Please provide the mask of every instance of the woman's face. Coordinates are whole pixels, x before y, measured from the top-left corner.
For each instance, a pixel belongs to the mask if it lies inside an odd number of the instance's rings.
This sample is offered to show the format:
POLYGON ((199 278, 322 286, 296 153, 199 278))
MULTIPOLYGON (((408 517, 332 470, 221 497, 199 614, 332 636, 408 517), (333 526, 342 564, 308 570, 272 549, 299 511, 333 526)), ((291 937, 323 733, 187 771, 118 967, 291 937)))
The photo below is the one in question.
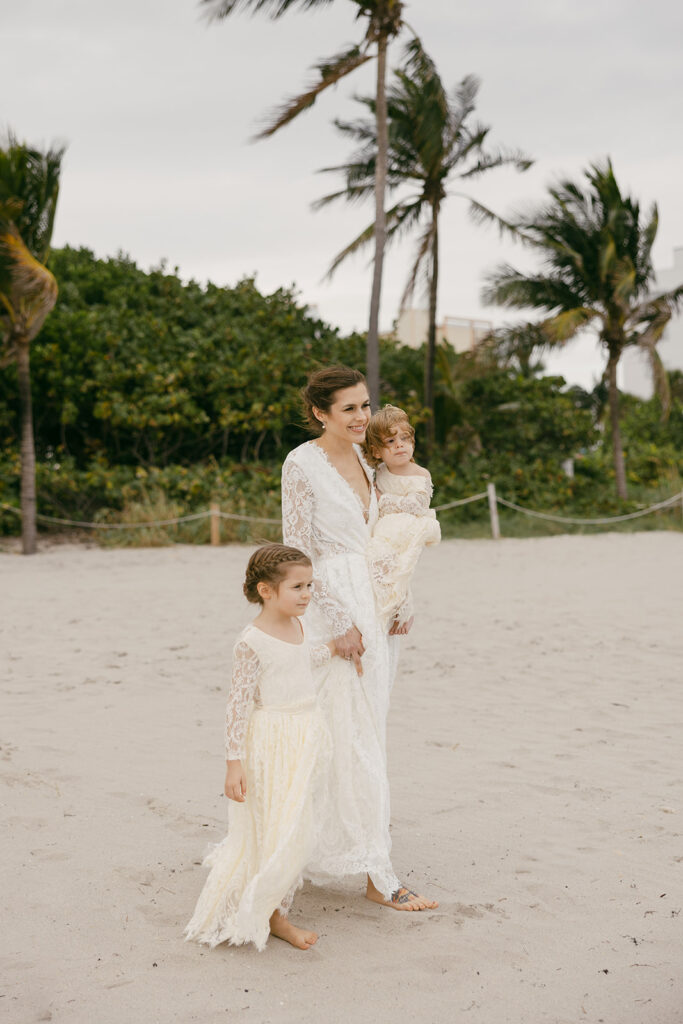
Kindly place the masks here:
POLYGON ((334 400, 328 411, 314 409, 315 416, 324 424, 324 435, 329 436, 352 443, 360 443, 364 440, 367 427, 371 414, 369 395, 365 384, 360 383, 351 387, 338 390, 334 395, 334 400))

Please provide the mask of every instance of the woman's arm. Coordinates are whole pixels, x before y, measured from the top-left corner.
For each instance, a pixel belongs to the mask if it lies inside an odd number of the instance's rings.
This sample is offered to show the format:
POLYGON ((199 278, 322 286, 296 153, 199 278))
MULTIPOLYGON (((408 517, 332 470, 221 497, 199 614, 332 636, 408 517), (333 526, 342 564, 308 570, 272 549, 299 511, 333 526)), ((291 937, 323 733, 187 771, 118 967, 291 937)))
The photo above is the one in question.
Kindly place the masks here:
POLYGON ((316 553, 313 538, 313 529, 312 525, 315 501, 312 487, 308 478, 301 468, 289 460, 283 467, 282 478, 282 499, 283 543, 298 548, 311 558, 314 572, 313 579, 312 597, 328 622, 331 634, 334 638, 344 636, 353 626, 352 619, 342 604, 336 600, 330 592, 326 582, 316 571, 315 560, 316 553))
POLYGON ((347 660, 353 660, 358 674, 362 675, 361 658, 365 651, 361 635, 343 605, 332 595, 325 580, 316 571, 315 565, 316 555, 312 527, 315 499, 311 483, 302 469, 292 459, 284 463, 282 474, 283 543, 302 549, 311 559, 314 568, 312 596, 327 622, 330 633, 335 640, 337 653, 347 660))

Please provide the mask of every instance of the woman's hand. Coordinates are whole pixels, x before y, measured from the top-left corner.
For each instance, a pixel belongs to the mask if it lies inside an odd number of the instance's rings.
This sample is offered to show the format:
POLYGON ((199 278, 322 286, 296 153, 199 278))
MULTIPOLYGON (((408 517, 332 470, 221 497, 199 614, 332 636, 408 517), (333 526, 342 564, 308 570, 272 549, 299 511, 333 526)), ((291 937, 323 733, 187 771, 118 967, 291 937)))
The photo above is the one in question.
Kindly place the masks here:
POLYGON ((398 635, 407 635, 412 627, 414 620, 414 616, 412 616, 403 623, 400 623, 398 619, 395 620, 389 631, 389 636, 398 635))
POLYGON ((230 760, 226 762, 227 768, 224 789, 225 796, 237 802, 244 802, 247 790, 247 783, 246 774, 242 766, 241 760, 230 760))
POLYGON ((353 625, 344 635, 336 638, 334 642, 337 654, 347 660, 353 660, 358 675, 362 676, 363 672, 361 658, 365 651, 360 631, 353 625))

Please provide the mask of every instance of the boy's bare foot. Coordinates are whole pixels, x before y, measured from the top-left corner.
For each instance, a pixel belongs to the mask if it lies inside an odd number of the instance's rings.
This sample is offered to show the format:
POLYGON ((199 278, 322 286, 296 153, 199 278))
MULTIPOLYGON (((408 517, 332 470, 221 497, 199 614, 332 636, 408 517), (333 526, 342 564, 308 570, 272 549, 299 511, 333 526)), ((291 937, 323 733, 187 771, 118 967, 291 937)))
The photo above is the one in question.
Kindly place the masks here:
POLYGON ((429 900, 402 886, 393 893, 390 900, 386 899, 376 888, 368 876, 366 896, 369 900, 400 911, 419 911, 438 908, 438 902, 429 900))
POLYGON ((283 940, 288 942, 297 948, 305 950, 309 949, 318 940, 318 935, 314 932, 299 928, 290 923, 288 919, 282 915, 279 911, 275 911, 270 919, 270 928, 271 934, 283 940))

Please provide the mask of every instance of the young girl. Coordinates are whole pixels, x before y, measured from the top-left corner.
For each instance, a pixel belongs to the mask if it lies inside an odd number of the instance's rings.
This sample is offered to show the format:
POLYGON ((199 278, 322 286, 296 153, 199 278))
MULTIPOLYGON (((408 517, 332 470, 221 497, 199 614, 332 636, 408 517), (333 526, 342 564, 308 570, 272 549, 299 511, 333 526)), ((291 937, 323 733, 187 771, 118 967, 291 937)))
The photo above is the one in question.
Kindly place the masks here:
POLYGON ((422 548, 440 542, 440 528, 434 512, 429 506, 433 488, 429 471, 417 465, 413 459, 415 433, 404 410, 388 404, 370 418, 363 447, 367 462, 376 467, 376 484, 379 494, 379 518, 368 546, 367 553, 379 615, 386 629, 396 623, 401 628, 412 617, 412 602, 410 582, 422 548))
POLYGON ((311 667, 323 665, 335 651, 334 641, 316 648, 308 646, 300 620, 311 598, 312 561, 299 549, 271 543, 257 550, 249 559, 243 591, 249 601, 261 605, 261 611, 241 635, 234 649, 233 676, 227 704, 225 795, 231 800, 228 837, 208 854, 204 862, 212 868, 185 933, 187 938, 214 946, 226 940, 233 944, 252 942, 263 951, 270 932, 301 949, 309 949, 318 939, 317 933, 296 927, 286 919, 294 894, 302 882, 302 871, 316 849, 316 802, 323 799, 330 745, 329 735, 316 701, 311 667))

